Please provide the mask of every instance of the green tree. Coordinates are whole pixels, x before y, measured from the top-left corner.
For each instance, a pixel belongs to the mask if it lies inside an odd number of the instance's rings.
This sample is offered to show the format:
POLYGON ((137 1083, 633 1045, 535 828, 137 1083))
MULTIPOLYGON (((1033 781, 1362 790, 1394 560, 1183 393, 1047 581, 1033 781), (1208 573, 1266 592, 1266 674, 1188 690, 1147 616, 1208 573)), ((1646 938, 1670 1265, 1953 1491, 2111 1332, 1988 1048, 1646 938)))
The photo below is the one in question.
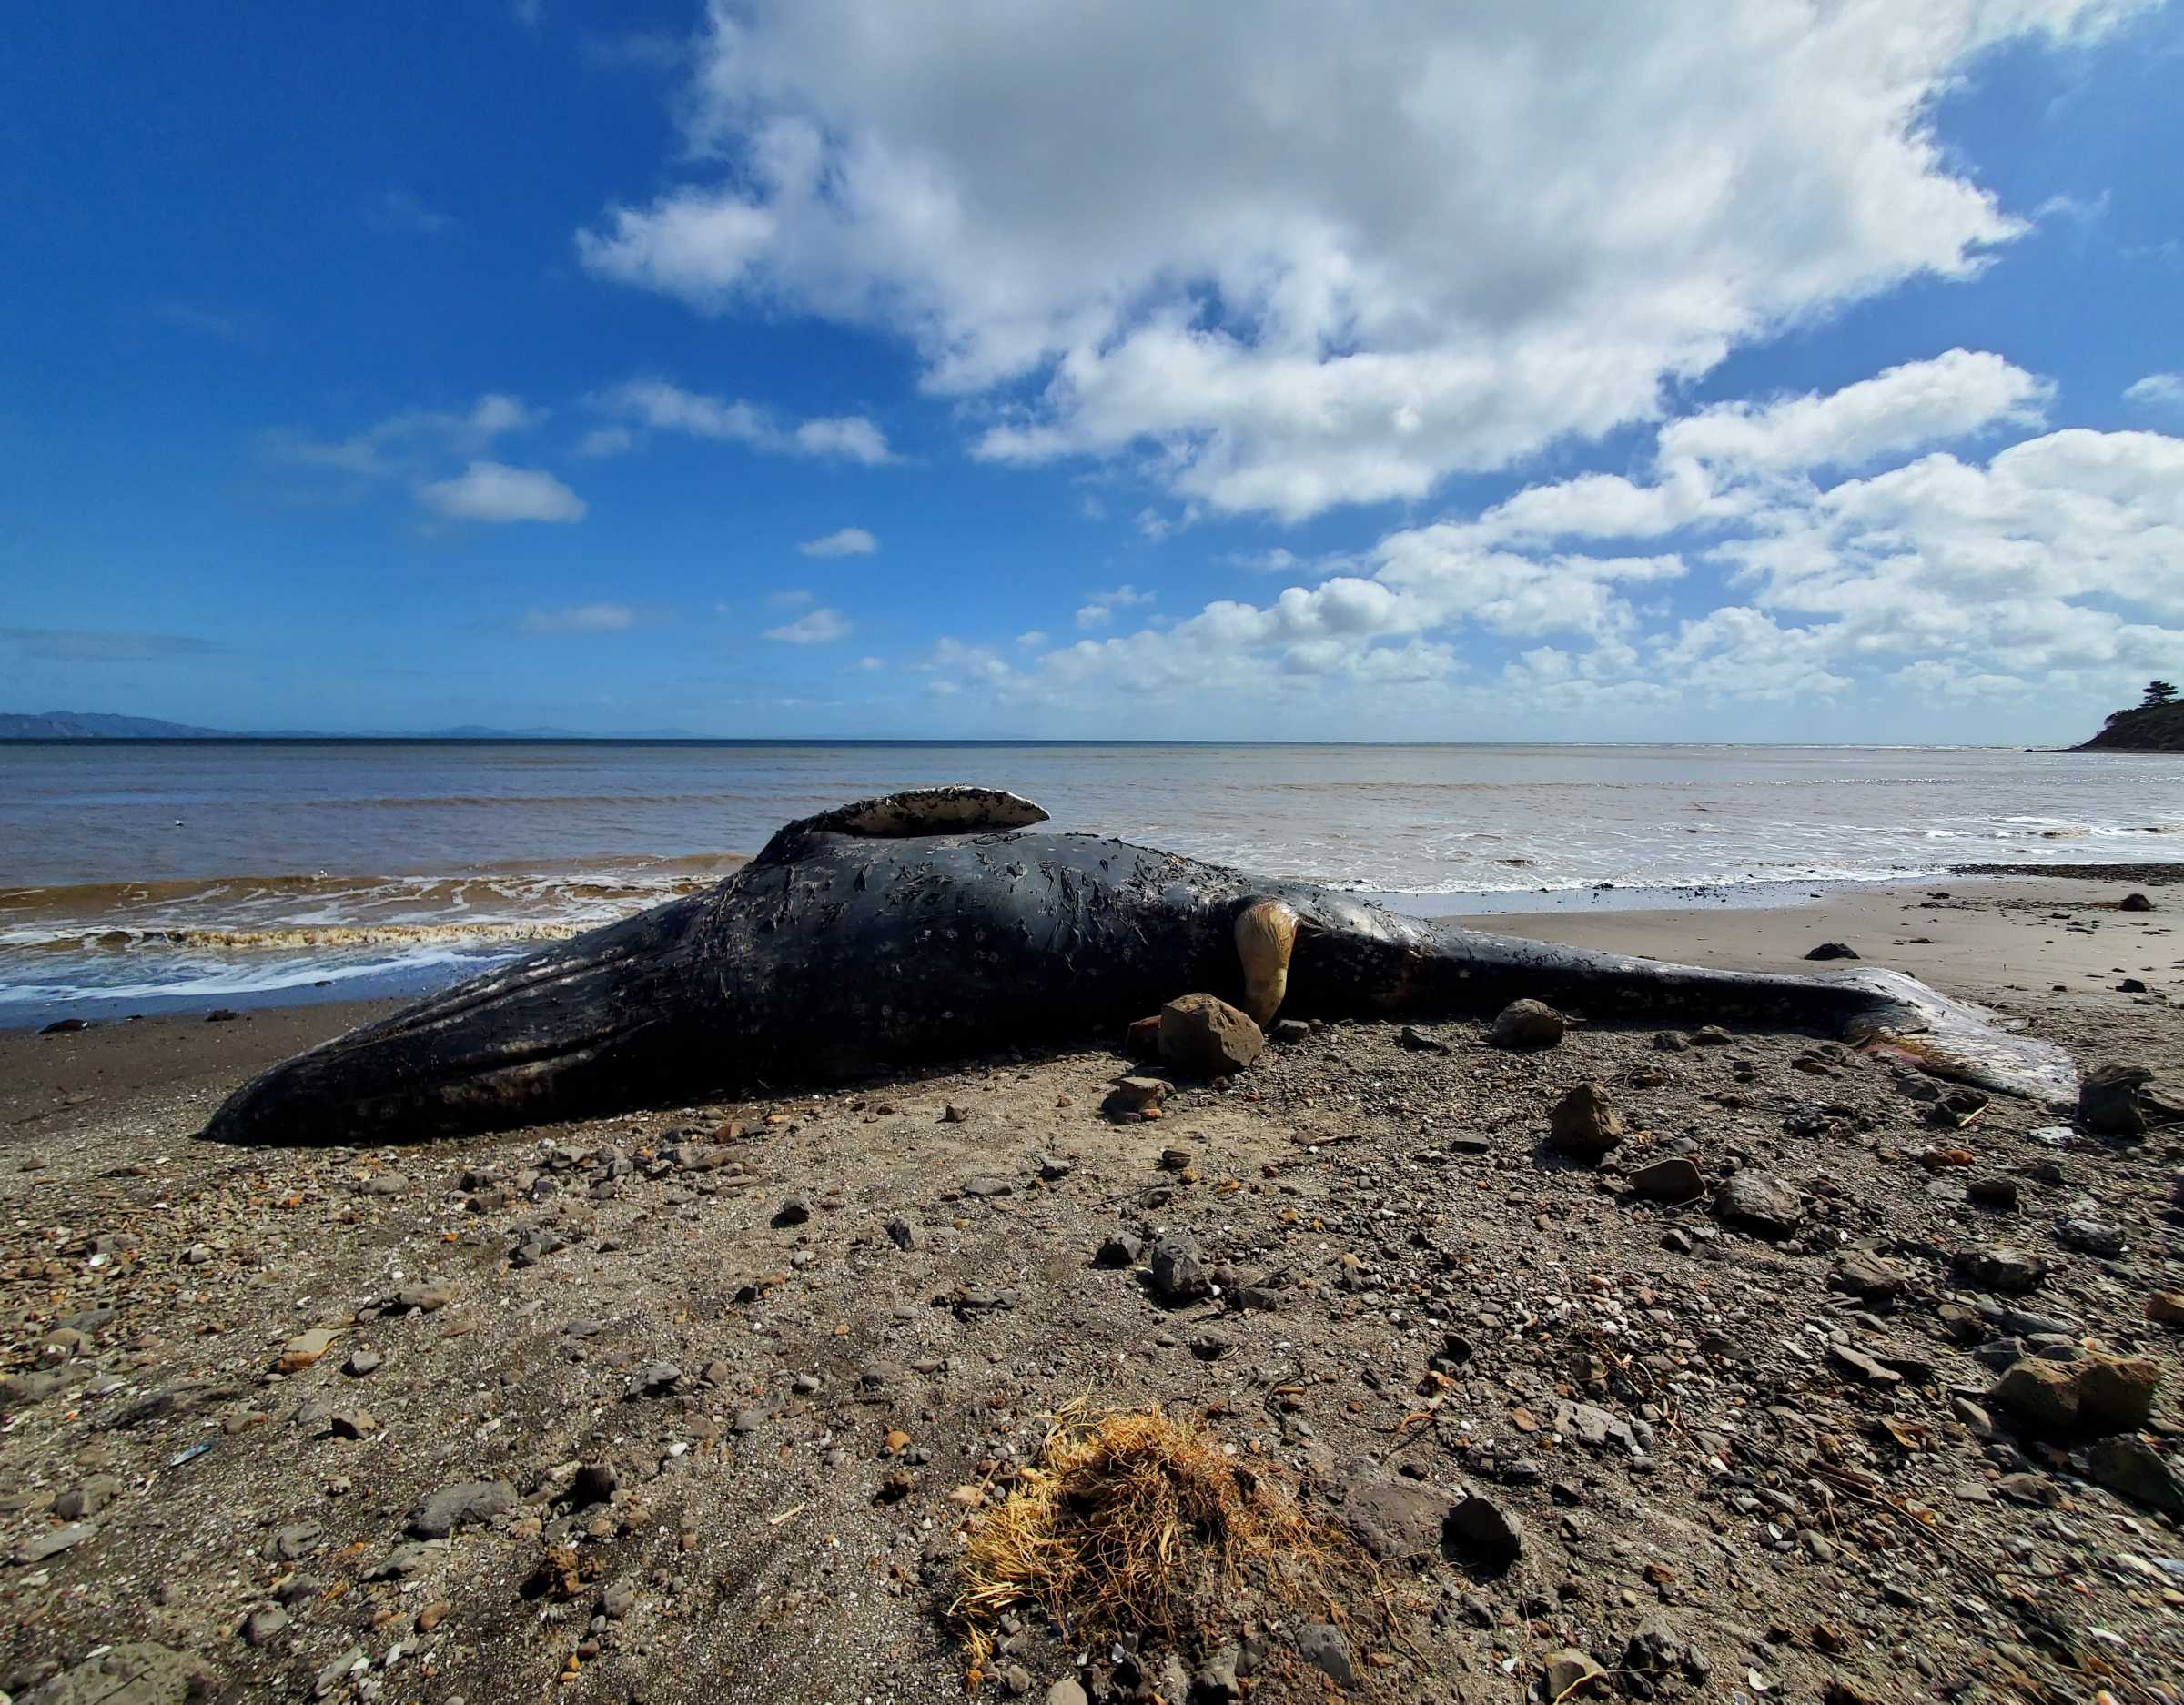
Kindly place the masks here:
POLYGON ((2179 697, 2179 690, 2174 684, 2158 679, 2149 683, 2145 691, 2140 709, 2150 709, 2176 703, 2179 697))

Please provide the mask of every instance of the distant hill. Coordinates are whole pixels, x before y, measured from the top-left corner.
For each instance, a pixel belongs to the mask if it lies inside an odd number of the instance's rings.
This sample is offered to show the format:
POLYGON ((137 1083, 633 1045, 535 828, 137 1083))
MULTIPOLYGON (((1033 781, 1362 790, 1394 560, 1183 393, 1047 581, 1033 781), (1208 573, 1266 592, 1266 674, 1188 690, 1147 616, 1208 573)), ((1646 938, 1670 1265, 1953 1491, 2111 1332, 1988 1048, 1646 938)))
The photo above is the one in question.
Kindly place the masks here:
POLYGON ((157 719, 100 713, 56 711, 43 713, 0 713, 0 739, 151 739, 220 737, 222 731, 190 726, 157 719))
POLYGON ((421 731, 367 731, 344 733, 306 730, 235 731, 181 724, 157 719, 90 712, 52 711, 42 713, 0 713, 0 740, 320 739, 447 740, 674 740, 703 738, 677 728, 599 736, 550 726, 511 730, 471 725, 421 731))
POLYGON ((2184 752, 2184 701, 2148 706, 2124 711, 2110 716, 2101 731, 2074 750, 2097 751, 2184 752))

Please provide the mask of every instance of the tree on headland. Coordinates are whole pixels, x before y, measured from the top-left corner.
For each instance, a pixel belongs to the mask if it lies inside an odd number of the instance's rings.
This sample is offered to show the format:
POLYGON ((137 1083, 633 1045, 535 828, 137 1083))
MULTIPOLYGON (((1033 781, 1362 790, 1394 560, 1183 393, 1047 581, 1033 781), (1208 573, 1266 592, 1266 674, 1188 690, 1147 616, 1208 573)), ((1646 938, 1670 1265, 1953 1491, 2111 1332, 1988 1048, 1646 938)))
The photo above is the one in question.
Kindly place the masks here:
POLYGON ((2151 709, 2176 703, 2179 698, 2179 691, 2175 685, 2165 681, 2157 679, 2148 684, 2139 709, 2151 709))

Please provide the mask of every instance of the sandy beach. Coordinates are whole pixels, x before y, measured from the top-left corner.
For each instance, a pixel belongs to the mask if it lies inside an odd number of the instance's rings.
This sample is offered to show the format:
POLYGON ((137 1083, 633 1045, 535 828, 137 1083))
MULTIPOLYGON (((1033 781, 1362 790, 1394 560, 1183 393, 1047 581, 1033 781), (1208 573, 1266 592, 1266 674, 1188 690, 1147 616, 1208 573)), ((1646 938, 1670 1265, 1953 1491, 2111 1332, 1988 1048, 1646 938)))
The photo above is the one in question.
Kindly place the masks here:
MULTIPOLYGON (((0 1199, 6 1204, 5 1430, 0 1432, 0 1689, 20 1699, 278 1698, 919 1700, 962 1697, 966 1660, 949 1609, 963 1533, 1037 1458, 1050 1415, 1071 1401, 1186 1415, 1382 1559, 1379 1598, 1329 1606, 1351 1697, 1511 1702, 1576 1651, 1636 1697, 1831 1701, 2174 1700, 2184 1663, 2177 1349, 2149 1299, 2182 1283, 2173 1133, 2119 1144, 2023 1102, 1939 1103, 1933 1082, 1805 1036, 1735 1033, 1716 1047, 1658 1044, 1650 1027, 1582 1025, 1538 1054, 1492 1048, 1481 1022, 1318 1025, 1226 1085, 1177 1085, 1158 1122, 1117 1121, 1102 1104, 1129 1059, 1104 1046, 979 1060, 905 1081, 396 1148, 230 1151, 192 1140, 219 1098, 256 1068, 389 1007, 351 1003, 0 1035, 0 1199), (2151 1415, 2098 1431, 2045 1427, 1994 1389, 2015 1362, 2100 1354, 2153 1371, 2151 1415), (1597 1169, 1544 1149, 1549 1108, 1581 1079, 1604 1086, 1630 1133, 1597 1169), (1163 1237, 1194 1245, 1215 1290, 1165 1297, 1148 1264, 1163 1237), (1515 1555, 1465 1554, 1442 1524, 1458 1506, 1493 1512, 1515 1555), (1775 1181, 1778 1225, 1711 1205, 1730 1174, 1775 1181)), ((2138 881, 1971 879, 1835 892, 1805 906, 1500 915, 1486 927, 1709 964, 1792 970, 1823 940, 1991 1004, 2092 1064, 2120 1058, 2184 1081, 2175 888, 2119 912, 2138 881)), ((980 1690, 1048 1699, 1324 1699, 1336 1684, 1288 1617, 1248 1583, 1217 1618, 1136 1656, 1032 1618, 1004 1626, 980 1690)))

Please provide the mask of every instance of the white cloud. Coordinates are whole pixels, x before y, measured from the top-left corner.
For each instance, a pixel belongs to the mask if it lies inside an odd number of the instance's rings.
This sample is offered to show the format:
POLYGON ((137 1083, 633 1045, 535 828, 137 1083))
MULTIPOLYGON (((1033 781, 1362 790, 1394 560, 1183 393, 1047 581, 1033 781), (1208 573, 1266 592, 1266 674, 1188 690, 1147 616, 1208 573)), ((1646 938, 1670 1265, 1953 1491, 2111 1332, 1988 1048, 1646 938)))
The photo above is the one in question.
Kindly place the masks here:
POLYGON ((853 624, 835 610, 823 607, 812 610, 790 623, 766 631, 764 637, 770 640, 797 645, 829 643, 844 639, 853 630, 853 624))
POLYGON ((1044 646, 1048 642, 1049 635, 1046 631, 1035 629, 1024 631, 1016 636, 1016 642, 1020 648, 1034 649, 1044 646))
POLYGON ((404 233, 430 236, 444 236, 456 228, 457 221, 451 217, 429 207, 413 195, 399 187, 388 189, 366 209, 367 223, 382 233, 404 233))
MULTIPOLYGON (((894 332, 915 346, 932 390, 997 399, 976 453, 1004 462, 1153 450, 1146 465, 1182 499, 1298 519, 1336 503, 1422 498, 1451 472, 1511 468, 1553 442, 1657 418, 1673 387, 1710 371, 1730 350, 1918 277, 1965 278, 2029 227, 1946 156, 1932 132, 1933 103, 2006 40, 2067 45, 2095 37, 2153 0, 1755 0, 1729 8, 1700 0, 1623 7, 1389 0, 1370 18, 1307 0, 1178 10, 1147 0, 1082 0, 1000 13, 935 0, 862 6, 803 0, 713 1, 685 110, 697 176, 647 204, 610 207, 577 247, 596 276, 675 295, 703 311, 780 308, 894 332)), ((1878 454, 1890 431, 1878 419, 1816 425, 1788 419, 1761 451, 1791 454, 1801 435, 1835 429, 1840 452, 1878 454)))
POLYGON ((854 667, 863 671, 877 671, 885 668, 885 660, 876 656, 867 655, 859 658, 854 667))
POLYGON ((526 405, 519 397, 490 391, 480 395, 466 411, 413 409, 400 412, 339 440, 319 440, 288 432, 269 434, 266 447, 280 459, 339 472, 372 478, 416 477, 426 463, 450 455, 474 456, 489 450, 500 438, 537 429, 549 417, 549 410, 526 405))
POLYGON ((594 602, 552 610, 531 610, 520 623, 521 631, 534 635, 561 635, 626 631, 637 626, 637 614, 630 606, 611 602, 594 602))
MULTIPOLYGON (((1906 692, 1961 705, 2007 700, 2020 719, 2080 701, 2098 711, 2137 675, 2172 672, 2184 654, 2184 439, 2147 432, 2043 431, 1984 456, 1932 448, 2029 420, 2048 388, 2008 364, 1955 352, 1825 394, 1701 410, 1662 428, 1642 476, 1590 475, 1526 489, 1478 516, 1400 528, 1325 576, 1262 602, 1219 599, 1170 626, 1079 640, 1013 670, 989 651, 953 641, 946 672, 960 687, 1104 717, 1190 714, 1228 732, 1262 731, 1309 677, 1315 717, 1359 715, 1381 732, 1421 726, 1406 717, 1454 717, 1453 727, 1575 711, 1611 729, 1691 706, 1900 703, 1906 692), (1579 540, 1630 539, 1673 542, 1676 550, 1583 550, 1579 540), (1472 660, 1514 650, 1492 677, 1472 660), (1827 485, 1821 469, 1866 469, 1827 485)), ((1110 626, 1122 599, 1097 593, 1085 627, 1110 626)))
POLYGON ((879 548, 876 537, 866 530, 855 527, 845 527, 834 532, 803 542, 797 548, 801 554, 818 559, 875 554, 879 548))
POLYGON ((1158 595, 1127 583, 1109 590, 1087 594, 1087 602, 1076 611, 1075 623, 1080 629, 1090 629, 1108 625, 1117 610, 1151 604, 1158 595))
POLYGON ((587 509, 582 500, 559 479, 541 470, 518 468, 490 460, 473 460, 460 476, 418 486, 416 494, 420 503, 448 518, 491 522, 536 521, 564 523, 580 520, 587 509))
POLYGON ((766 452, 844 459, 875 466, 895 459, 879 428, 862 416, 814 418, 784 426, 765 408, 743 399, 728 399, 691 392, 662 379, 630 380, 593 398, 594 403, 607 412, 622 415, 648 429, 736 442, 766 452))
POLYGON ((2123 394, 2127 400, 2160 409, 2184 409, 2184 373, 2159 372, 2145 376, 2127 388, 2123 394))
POLYGON ((814 595, 806 589, 785 589, 772 594, 768 600, 769 604, 777 608, 796 608, 811 603, 814 595))
POLYGON ((636 435, 627 427, 617 423, 590 429, 577 443, 575 454, 589 459, 603 459, 626 454, 636 447, 636 435))

